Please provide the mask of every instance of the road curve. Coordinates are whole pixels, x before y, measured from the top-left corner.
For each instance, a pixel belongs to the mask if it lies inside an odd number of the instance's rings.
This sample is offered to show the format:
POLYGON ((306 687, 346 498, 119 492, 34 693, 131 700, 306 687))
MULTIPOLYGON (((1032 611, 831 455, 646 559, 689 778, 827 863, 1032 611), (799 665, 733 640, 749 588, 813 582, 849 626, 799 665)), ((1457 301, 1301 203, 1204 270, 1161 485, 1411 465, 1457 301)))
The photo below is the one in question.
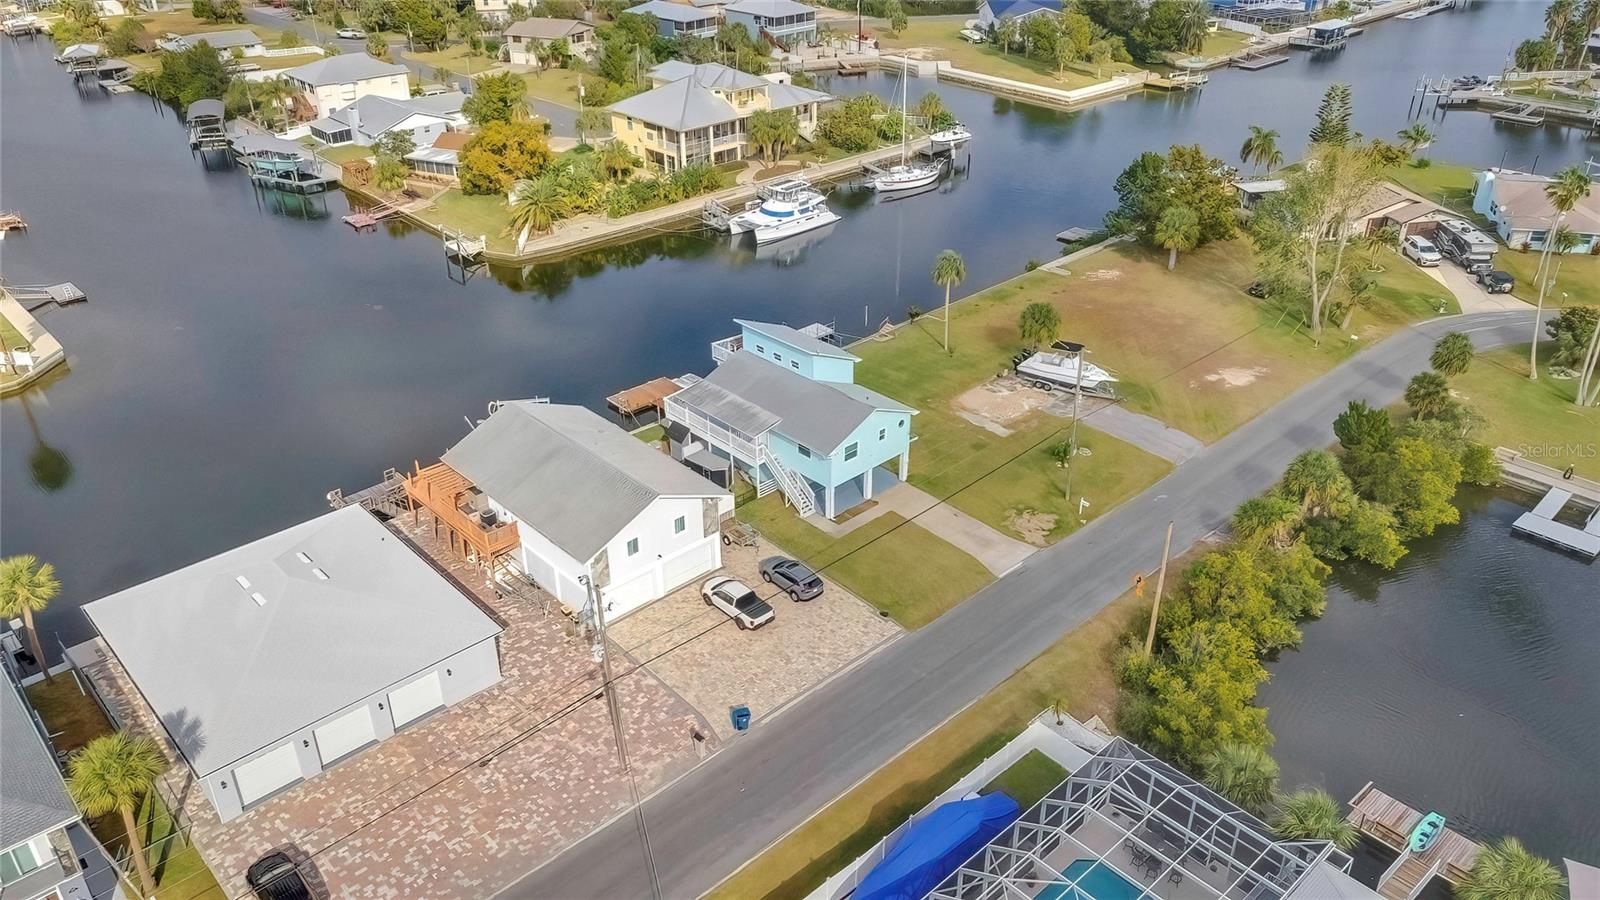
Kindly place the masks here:
MULTIPOLYGON (((696 898, 849 787, 985 693, 1125 591, 1134 572, 1148 572, 1158 565, 1165 524, 1173 520, 1175 553, 1222 525, 1237 505, 1273 485, 1293 456, 1333 442, 1332 420, 1354 398, 1383 407, 1399 398, 1407 381, 1425 366, 1434 340, 1452 329, 1468 333, 1481 350, 1529 340, 1534 316, 1531 310, 1448 317, 1412 326, 1349 359, 1178 467, 1160 482, 1018 568, 933 623, 893 644, 852 672, 815 690, 776 719, 753 730, 644 804, 663 897, 696 898)), ((500 893, 505 898, 643 898, 651 896, 633 816, 613 821, 500 893)))

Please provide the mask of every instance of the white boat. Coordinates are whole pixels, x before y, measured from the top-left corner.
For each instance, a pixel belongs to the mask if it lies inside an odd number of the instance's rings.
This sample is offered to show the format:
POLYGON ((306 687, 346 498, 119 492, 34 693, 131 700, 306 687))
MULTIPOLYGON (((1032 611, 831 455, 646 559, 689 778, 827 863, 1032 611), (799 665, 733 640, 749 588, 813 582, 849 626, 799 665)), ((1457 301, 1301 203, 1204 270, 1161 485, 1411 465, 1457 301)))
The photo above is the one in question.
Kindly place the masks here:
POLYGON ((837 222, 841 217, 827 208, 824 196, 803 179, 793 178, 762 186, 758 191, 760 199, 751 201, 743 212, 728 218, 728 229, 734 234, 752 232, 758 245, 786 238, 837 222))
POLYGON ((1078 354, 1063 352, 1054 349, 1034 353, 1015 366, 1017 374, 1037 387, 1048 391, 1060 387, 1072 390, 1080 385, 1084 394, 1094 394, 1104 396, 1114 396, 1114 384, 1119 380, 1107 371, 1092 363, 1084 362, 1080 383, 1078 354))
POLYGON ((971 141, 972 133, 958 122, 945 129, 930 134, 930 141, 934 150, 952 150, 971 141))
POLYGON ((916 189, 926 187, 937 181, 942 173, 942 162, 911 162, 909 151, 909 133, 906 96, 909 74, 908 61, 903 64, 902 85, 902 151, 900 164, 889 168, 870 179, 869 184, 873 190, 881 193, 916 189))

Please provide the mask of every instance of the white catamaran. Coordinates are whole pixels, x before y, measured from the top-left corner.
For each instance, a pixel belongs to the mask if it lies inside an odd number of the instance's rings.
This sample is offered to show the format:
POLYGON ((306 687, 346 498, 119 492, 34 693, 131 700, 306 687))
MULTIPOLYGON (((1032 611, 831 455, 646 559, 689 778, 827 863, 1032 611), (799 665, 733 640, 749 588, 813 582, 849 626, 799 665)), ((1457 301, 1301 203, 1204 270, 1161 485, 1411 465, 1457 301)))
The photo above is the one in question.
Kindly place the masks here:
POLYGON ((789 178, 760 187, 758 191, 759 199, 751 201, 744 211, 729 218, 726 225, 732 234, 752 232, 758 245, 793 236, 837 222, 841 217, 827 207, 824 196, 803 178, 789 178))
POLYGON ((909 79, 908 60, 904 65, 902 77, 902 151, 900 163, 873 177, 869 183, 872 189, 880 193, 909 190, 926 187, 936 182, 942 173, 942 162, 911 162, 909 151, 909 134, 907 110, 907 84, 909 79))

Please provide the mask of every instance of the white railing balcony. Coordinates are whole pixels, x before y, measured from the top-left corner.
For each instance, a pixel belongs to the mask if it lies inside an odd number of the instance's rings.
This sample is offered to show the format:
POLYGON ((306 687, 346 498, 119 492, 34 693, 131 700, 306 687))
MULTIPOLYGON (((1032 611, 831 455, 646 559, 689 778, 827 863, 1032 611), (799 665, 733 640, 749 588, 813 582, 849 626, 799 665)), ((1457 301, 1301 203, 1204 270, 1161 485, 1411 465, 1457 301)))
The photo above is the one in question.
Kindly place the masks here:
POLYGON ((669 421, 676 422, 688 428, 694 436, 726 451, 740 461, 752 467, 757 466, 762 458, 762 448, 765 443, 764 437, 752 438, 715 421, 699 410, 669 397, 666 402, 666 416, 669 421))
POLYGON ((711 353, 714 363, 719 365, 742 349, 742 335, 737 335, 716 341, 711 344, 711 353))

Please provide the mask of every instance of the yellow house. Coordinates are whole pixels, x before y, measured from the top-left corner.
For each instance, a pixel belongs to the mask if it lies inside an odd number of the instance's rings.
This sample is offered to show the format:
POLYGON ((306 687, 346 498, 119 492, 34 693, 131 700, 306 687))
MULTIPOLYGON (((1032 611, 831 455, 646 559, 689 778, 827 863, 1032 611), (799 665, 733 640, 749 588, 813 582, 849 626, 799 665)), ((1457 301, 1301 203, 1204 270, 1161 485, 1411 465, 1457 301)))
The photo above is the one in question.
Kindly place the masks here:
POLYGON ((743 159, 748 155, 746 137, 749 117, 758 110, 787 109, 795 111, 802 135, 809 136, 814 130, 821 105, 833 99, 830 95, 790 84, 785 75, 756 76, 719 64, 691 64, 675 60, 660 64, 649 71, 654 88, 611 105, 612 133, 652 168, 669 172, 698 163, 718 164, 743 159))

